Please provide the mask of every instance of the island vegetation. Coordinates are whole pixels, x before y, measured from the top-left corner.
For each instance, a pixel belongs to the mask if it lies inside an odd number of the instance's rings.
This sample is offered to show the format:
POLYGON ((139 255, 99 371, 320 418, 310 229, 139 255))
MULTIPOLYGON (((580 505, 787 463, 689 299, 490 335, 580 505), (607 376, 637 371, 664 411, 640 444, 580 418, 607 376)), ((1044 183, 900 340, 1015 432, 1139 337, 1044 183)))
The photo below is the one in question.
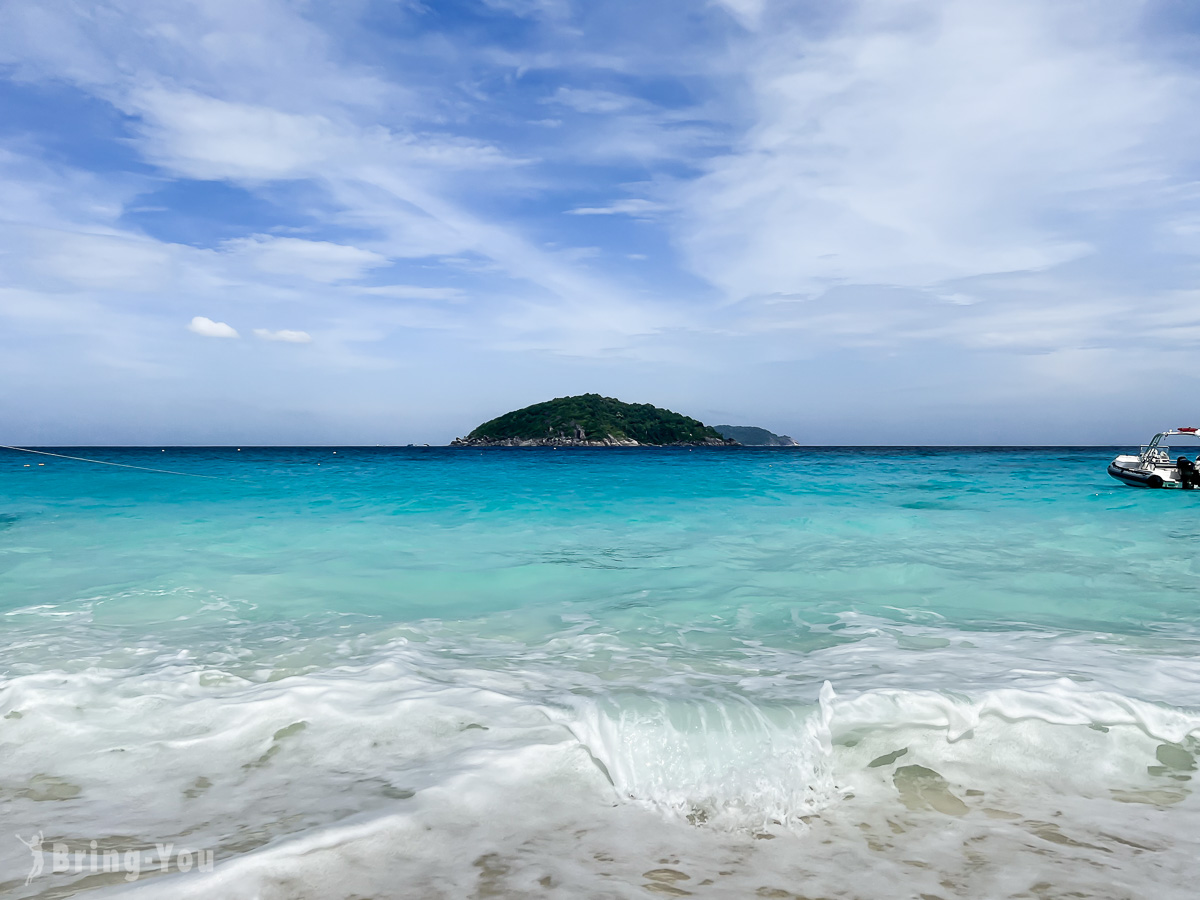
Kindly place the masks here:
POLYGON ((632 404, 590 393, 542 402, 506 414, 482 424, 465 437, 452 441, 452 446, 601 446, 610 447, 633 446, 736 446, 737 442, 724 437, 714 429, 693 418, 648 404, 632 404))
POLYGON ((745 446, 799 446, 798 442, 789 436, 775 434, 766 429, 750 426, 714 425, 714 429, 727 439, 732 439, 745 446))

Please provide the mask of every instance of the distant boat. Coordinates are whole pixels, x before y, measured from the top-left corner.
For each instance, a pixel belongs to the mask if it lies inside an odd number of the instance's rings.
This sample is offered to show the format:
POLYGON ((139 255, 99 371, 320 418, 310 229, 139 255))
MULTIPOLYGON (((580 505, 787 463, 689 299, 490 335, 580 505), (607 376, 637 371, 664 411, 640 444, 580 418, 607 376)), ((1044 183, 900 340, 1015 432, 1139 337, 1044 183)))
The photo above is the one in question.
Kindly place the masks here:
POLYGON ((1159 489, 1170 488, 1189 490, 1200 485, 1200 474, 1197 470, 1197 464, 1182 455, 1173 458, 1169 439, 1176 437, 1198 438, 1200 430, 1196 427, 1181 427, 1156 434, 1148 444, 1141 447, 1138 454, 1119 455, 1108 465, 1108 473, 1113 477, 1131 486, 1159 489))

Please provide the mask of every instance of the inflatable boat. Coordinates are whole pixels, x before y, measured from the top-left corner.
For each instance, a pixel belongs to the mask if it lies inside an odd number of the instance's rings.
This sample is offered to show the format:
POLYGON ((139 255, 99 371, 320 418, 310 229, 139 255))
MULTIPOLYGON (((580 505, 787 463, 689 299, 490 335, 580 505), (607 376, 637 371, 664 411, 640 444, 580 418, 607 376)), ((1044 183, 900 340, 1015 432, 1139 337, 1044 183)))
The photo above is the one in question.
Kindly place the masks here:
MULTIPOLYGON (((1171 447, 1172 439, 1179 437, 1195 439, 1200 438, 1197 427, 1181 427, 1156 434, 1148 444, 1141 447, 1138 454, 1119 455, 1108 465, 1108 473, 1113 477, 1129 485, 1156 489, 1169 488, 1189 490, 1200 485, 1200 474, 1197 463, 1182 455, 1173 458, 1171 447)), ((1193 445, 1200 447, 1199 443, 1193 445)))

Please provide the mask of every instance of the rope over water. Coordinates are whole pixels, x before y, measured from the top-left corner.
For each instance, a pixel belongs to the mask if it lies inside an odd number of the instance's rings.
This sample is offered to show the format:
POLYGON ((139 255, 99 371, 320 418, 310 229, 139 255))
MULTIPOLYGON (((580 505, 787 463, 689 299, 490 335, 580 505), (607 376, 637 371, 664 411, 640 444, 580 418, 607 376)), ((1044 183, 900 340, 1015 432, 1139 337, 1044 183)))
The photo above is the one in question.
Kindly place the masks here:
POLYGON ((6 445, 0 445, 0 449, 4 449, 65 459, 133 469, 163 474, 168 474, 217 480, 226 480, 216 476, 182 472, 97 460, 72 456, 6 445))

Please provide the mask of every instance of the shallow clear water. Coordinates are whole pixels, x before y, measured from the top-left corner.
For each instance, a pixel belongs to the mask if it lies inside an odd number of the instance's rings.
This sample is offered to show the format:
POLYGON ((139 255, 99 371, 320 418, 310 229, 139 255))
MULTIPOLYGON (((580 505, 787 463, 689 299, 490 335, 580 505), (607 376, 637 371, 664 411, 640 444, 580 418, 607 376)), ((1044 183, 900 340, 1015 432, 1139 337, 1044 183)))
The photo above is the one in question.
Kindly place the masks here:
POLYGON ((46 869, 26 886, 31 852, 0 835, 0 896, 322 897, 919 897, 1192 896, 1200 806, 1192 787, 1200 732, 1200 494, 1131 490, 1105 475, 1113 449, 618 450, 286 449, 64 450, 104 460, 209 476, 197 479, 0 451, 0 807, 8 831, 71 847, 149 851, 158 843, 215 852, 214 872, 101 872, 46 869))

